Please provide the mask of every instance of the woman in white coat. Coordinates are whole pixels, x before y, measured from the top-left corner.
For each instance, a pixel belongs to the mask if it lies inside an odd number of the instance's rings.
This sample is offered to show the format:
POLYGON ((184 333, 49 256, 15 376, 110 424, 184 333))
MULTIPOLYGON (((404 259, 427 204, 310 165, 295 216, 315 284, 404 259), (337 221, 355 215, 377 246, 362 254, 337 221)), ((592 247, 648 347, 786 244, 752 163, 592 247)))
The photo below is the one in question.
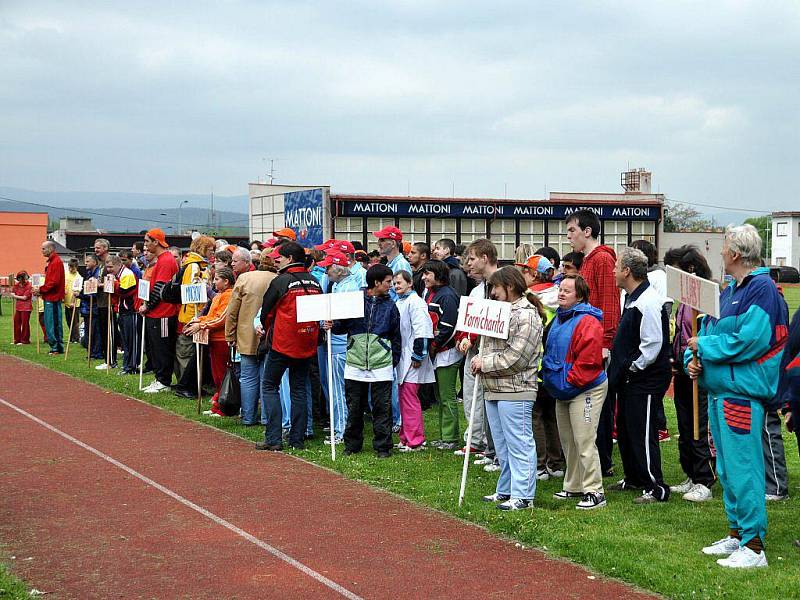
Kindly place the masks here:
POLYGON ((435 382, 435 374, 428 354, 429 344, 433 336, 433 328, 427 305, 413 290, 411 272, 401 271, 394 275, 393 284, 397 296, 396 305, 400 314, 400 326, 402 342, 401 358, 395 372, 398 385, 399 402, 402 422, 399 434, 400 442, 397 449, 401 452, 412 452, 421 449, 425 443, 424 426, 421 407, 418 395, 418 386, 422 384, 435 382))

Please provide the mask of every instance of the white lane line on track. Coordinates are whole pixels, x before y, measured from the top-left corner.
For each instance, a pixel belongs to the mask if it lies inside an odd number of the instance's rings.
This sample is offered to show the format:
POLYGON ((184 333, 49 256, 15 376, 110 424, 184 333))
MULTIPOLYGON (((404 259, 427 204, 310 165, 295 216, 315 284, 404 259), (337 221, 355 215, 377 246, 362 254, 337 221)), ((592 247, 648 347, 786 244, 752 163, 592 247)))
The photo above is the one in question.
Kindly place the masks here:
POLYGON ((4 405, 47 429, 128 473, 145 483, 234 533, 297 569, 330 589, 351 600, 363 600, 362 598, 276 548, 252 535, 220 517, 183 497, 162 485, 109 456, 5 400, 0 397, 0 404, 4 405))

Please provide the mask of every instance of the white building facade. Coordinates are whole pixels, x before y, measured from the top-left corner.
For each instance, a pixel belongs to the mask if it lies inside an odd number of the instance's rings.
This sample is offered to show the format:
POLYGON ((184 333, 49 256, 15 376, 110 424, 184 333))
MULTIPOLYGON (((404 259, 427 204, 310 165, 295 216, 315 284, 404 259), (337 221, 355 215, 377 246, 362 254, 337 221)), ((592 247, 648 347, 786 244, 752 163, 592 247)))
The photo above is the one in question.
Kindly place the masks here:
POLYGON ((779 266, 790 266, 800 269, 800 212, 772 212, 771 247, 772 253, 769 264, 779 266))

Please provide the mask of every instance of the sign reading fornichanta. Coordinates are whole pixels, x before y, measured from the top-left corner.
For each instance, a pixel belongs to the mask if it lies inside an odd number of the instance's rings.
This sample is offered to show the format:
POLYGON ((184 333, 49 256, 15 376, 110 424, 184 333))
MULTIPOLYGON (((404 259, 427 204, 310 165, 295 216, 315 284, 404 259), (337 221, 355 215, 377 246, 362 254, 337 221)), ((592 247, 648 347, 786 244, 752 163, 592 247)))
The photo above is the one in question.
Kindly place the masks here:
POLYGON ((456 330, 494 338, 507 339, 509 334, 509 324, 511 312, 511 303, 466 297, 461 297, 460 302, 456 330))

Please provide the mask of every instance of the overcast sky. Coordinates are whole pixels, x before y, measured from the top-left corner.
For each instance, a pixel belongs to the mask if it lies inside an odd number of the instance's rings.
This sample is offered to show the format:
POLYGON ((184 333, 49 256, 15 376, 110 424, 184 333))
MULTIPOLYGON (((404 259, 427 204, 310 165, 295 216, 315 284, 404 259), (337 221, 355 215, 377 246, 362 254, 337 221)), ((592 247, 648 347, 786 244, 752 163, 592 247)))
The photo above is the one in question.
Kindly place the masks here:
POLYGON ((101 3, 0 0, 0 185, 52 190, 241 194, 267 170, 263 158, 276 158, 276 183, 330 184, 335 192, 451 196, 491 196, 541 199, 547 191, 619 192, 619 173, 629 167, 646 167, 653 172, 654 189, 680 201, 764 209, 800 209, 796 180, 800 165, 800 2, 606 2, 602 3, 421 1, 151 2, 101 3))

